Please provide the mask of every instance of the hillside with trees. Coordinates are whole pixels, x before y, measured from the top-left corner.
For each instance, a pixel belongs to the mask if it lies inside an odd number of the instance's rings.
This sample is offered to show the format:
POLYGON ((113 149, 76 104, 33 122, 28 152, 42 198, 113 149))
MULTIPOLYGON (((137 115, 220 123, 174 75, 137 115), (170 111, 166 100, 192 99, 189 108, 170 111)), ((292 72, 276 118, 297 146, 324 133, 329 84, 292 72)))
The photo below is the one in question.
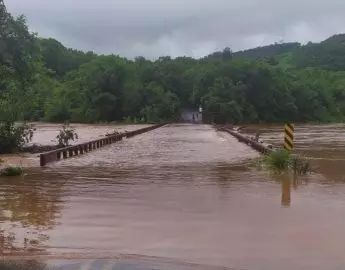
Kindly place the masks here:
POLYGON ((222 51, 215 52, 205 57, 204 59, 213 60, 222 60, 226 54, 227 58, 264 61, 272 65, 280 65, 281 67, 298 68, 300 69, 305 68, 316 68, 334 71, 345 71, 345 34, 337 34, 319 43, 314 43, 310 42, 305 45, 296 42, 284 43, 276 43, 271 45, 258 47, 246 50, 236 52, 232 52, 229 48, 226 48, 222 51))
POLYGON ((290 43, 277 43, 265 46, 262 46, 246 50, 239 51, 235 52, 231 52, 230 48, 226 48, 222 51, 215 52, 205 57, 205 59, 214 59, 219 60, 223 59, 223 55, 230 52, 231 54, 231 58, 238 59, 262 60, 269 59, 279 56, 283 54, 290 53, 295 51, 301 48, 301 44, 296 42, 292 42, 290 43))
POLYGON ((91 61, 96 56, 93 52, 89 52, 85 53, 84 52, 66 48, 58 41, 54 39, 48 38, 50 39, 38 39, 38 43, 40 47, 44 63, 47 68, 53 70, 58 77, 62 77, 72 70, 78 69, 81 65, 91 61))
POLYGON ((293 56, 292 61, 297 68, 315 67, 316 68, 325 69, 335 71, 341 71, 345 70, 345 34, 339 34, 331 37, 325 40, 320 43, 311 43, 311 42, 306 45, 301 47, 293 56))
POLYGON ((304 122, 326 122, 343 121, 345 117, 345 54, 344 35, 334 36, 320 43, 311 43, 303 46, 298 43, 275 44, 234 53, 228 48, 200 59, 181 57, 172 60, 169 56, 163 56, 152 62, 140 56, 132 60, 116 55, 98 55, 92 52, 84 52, 67 48, 55 39, 42 39, 30 33, 24 16, 15 18, 7 12, 5 4, 0 0, 0 113, 2 125, 18 120, 27 120, 59 122, 69 121, 74 122, 124 121, 137 123, 142 122, 148 123, 177 120, 181 108, 197 108, 202 105, 208 120, 218 123, 260 123, 291 121, 304 122))

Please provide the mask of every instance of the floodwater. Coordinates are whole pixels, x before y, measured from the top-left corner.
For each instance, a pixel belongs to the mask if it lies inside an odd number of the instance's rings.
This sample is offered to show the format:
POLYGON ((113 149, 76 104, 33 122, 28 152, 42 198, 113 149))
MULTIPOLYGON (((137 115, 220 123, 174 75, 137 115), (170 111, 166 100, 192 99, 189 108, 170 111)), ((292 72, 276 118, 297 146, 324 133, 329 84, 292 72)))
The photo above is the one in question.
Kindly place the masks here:
MULTIPOLYGON (((122 132, 127 131, 131 131, 137 129, 146 127, 151 125, 138 125, 100 124, 95 125, 81 124, 77 124, 71 123, 70 127, 74 128, 78 136, 78 140, 70 142, 73 144, 77 143, 81 143, 97 139, 104 136, 105 134, 114 132, 115 131, 122 132)), ((32 143, 44 145, 57 144, 56 138, 63 125, 54 124, 48 123, 33 122, 32 124, 35 126, 36 130, 35 134, 33 138, 32 143)))
MULTIPOLYGON (((316 171, 310 175, 296 179, 288 175, 275 176, 248 166, 248 160, 259 155, 226 133, 214 131, 209 125, 167 125, 167 126, 111 145, 83 156, 55 163, 45 168, 29 168, 24 178, 0 179, 0 250, 7 259, 11 256, 17 258, 24 256, 64 258, 110 258, 127 254, 169 259, 178 262, 185 262, 247 270, 304 270, 345 269, 345 264, 345 168, 345 139, 343 126, 306 126, 296 127, 296 149, 311 157, 316 171)), ((261 137, 267 142, 278 143, 282 140, 280 126, 252 127, 263 133, 261 137)))
MULTIPOLYGON (((316 172, 322 174, 322 178, 326 180, 325 184, 330 182, 345 183, 345 124, 332 124, 328 125, 297 125, 295 128, 295 147, 297 152, 312 159, 316 172)), ((261 137, 265 142, 270 143, 278 147, 281 146, 284 139, 284 126, 274 125, 270 126, 250 126, 243 130, 249 134, 259 132, 261 137)))
MULTIPOLYGON (((144 128, 151 125, 143 124, 139 125, 99 124, 92 125, 82 124, 77 124, 71 123, 70 127, 75 129, 75 131, 78 135, 78 138, 73 141, 69 141, 71 145, 85 142, 98 139, 105 136, 108 133, 113 133, 114 131, 121 132, 130 131, 141 128, 144 128)), ((35 131, 32 140, 28 145, 36 144, 39 145, 53 145, 58 143, 56 137, 59 133, 62 128, 63 124, 56 124, 36 122, 28 123, 33 124, 36 130, 35 131)), ((11 165, 25 167, 34 167, 39 165, 39 154, 20 153, 22 154, 8 155, 0 155, 0 158, 5 161, 6 164, 11 165)))

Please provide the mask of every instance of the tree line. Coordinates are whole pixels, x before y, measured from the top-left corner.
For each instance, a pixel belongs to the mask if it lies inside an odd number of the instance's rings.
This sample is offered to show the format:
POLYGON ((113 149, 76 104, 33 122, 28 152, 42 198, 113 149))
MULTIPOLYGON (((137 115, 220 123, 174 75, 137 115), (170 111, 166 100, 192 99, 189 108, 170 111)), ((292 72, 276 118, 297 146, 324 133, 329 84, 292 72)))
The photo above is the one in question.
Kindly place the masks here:
POLYGON ((30 33, 24 16, 15 18, 7 11, 4 2, 0 0, 0 121, 30 120, 56 122, 81 122, 88 123, 104 121, 125 121, 137 123, 149 123, 178 120, 180 108, 197 108, 201 105, 209 121, 217 123, 267 123, 288 121, 303 122, 326 122, 343 121, 345 116, 345 67, 342 59, 345 54, 342 41, 344 36, 338 35, 318 44, 308 44, 303 46, 297 43, 276 44, 235 53, 228 48, 199 59, 180 57, 173 59, 168 56, 163 56, 153 61, 138 56, 133 60, 115 55, 98 55, 92 52, 85 52, 69 49, 56 40, 40 38, 30 33))

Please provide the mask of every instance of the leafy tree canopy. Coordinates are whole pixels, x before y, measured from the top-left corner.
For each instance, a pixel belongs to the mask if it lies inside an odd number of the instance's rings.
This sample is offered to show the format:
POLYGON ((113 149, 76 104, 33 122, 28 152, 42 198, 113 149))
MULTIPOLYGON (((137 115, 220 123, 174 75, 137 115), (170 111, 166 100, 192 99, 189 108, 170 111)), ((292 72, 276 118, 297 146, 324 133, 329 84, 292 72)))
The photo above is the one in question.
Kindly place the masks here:
POLYGON ((296 43, 279 43, 234 53, 229 47, 200 59, 185 57, 172 58, 168 56, 163 56, 154 61, 150 61, 141 56, 131 60, 115 55, 98 55, 92 52, 84 52, 67 48, 55 39, 40 38, 29 32, 24 16, 14 17, 8 13, 2 0, 0 1, 0 122, 5 123, 21 120, 32 120, 86 122, 109 121, 152 122, 166 121, 178 119, 180 108, 197 108, 202 104, 206 117, 217 123, 248 123, 294 121, 306 122, 311 121, 322 122, 343 121, 345 114, 345 35, 336 35, 320 43, 310 43, 303 45, 296 43))

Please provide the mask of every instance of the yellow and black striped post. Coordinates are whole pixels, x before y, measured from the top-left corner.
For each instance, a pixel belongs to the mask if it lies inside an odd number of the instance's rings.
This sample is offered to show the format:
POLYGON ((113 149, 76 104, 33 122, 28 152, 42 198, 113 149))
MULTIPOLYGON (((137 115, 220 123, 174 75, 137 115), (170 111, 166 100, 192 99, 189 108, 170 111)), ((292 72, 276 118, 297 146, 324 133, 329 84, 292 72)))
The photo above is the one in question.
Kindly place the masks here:
POLYGON ((290 151, 292 151, 294 146, 294 124, 288 123, 286 125, 285 123, 285 128, 284 145, 284 149, 290 151))

